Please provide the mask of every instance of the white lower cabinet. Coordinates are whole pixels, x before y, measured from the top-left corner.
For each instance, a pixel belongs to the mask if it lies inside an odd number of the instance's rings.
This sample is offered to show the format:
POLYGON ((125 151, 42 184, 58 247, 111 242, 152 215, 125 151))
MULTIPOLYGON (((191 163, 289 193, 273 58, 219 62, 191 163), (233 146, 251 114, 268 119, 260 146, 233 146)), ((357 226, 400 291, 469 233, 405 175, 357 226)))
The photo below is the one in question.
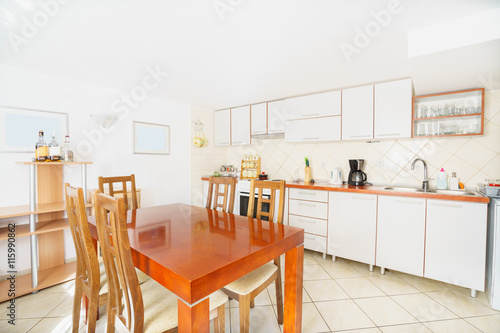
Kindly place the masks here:
POLYGON ((484 291, 485 281, 486 238, 487 222, 487 204, 455 201, 427 199, 427 217, 424 277, 442 281, 480 291, 484 291))
POLYGON ((336 256, 373 265, 375 264, 376 221, 377 215, 377 195, 336 192, 329 192, 328 237, 328 246, 327 253, 336 256))
POLYGON ((423 277, 424 261, 425 229, 425 219, 426 199, 391 196, 384 196, 380 195, 378 199, 377 243, 376 250, 376 265, 384 268, 388 268, 407 273, 423 277))

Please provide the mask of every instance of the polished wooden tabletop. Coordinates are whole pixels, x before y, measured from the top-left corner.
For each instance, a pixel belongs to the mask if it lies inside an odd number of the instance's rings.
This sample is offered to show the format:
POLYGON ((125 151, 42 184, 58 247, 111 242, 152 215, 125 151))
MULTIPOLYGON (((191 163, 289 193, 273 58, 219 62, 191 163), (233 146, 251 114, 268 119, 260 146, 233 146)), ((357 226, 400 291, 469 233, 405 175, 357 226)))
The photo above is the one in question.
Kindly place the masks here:
MULTIPOLYGON (((303 229, 221 212, 205 208, 183 204, 172 204, 127 211, 128 232, 134 265, 142 271, 176 294, 187 303, 193 304, 226 285, 280 255, 300 247, 301 252, 292 259, 286 261, 290 265, 284 269, 294 284, 300 281, 300 304, 301 300, 302 276, 295 278, 296 273, 302 274, 302 266, 304 233, 303 229)), ((94 217, 89 217, 92 237, 97 238, 94 217)), ((298 301, 296 294, 290 304, 298 301)))

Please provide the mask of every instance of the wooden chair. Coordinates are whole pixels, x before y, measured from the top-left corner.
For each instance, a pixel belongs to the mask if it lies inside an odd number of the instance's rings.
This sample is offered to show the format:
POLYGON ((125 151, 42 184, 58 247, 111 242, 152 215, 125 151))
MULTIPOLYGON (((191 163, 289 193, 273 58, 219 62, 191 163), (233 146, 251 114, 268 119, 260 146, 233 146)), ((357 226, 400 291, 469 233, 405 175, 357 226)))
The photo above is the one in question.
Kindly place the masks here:
MULTIPOLYGON (((95 197, 96 219, 99 240, 101 241, 103 255, 109 286, 109 292, 107 308, 107 332, 134 332, 175 332, 178 325, 177 296, 152 279, 139 286, 132 258, 126 223, 126 212, 123 198, 114 198, 96 191, 95 197)), ((215 318, 214 324, 216 332, 224 332, 225 326, 224 320, 225 308, 225 303, 228 299, 224 292, 218 291, 210 295, 210 302, 211 318, 215 318)))
POLYGON ((133 174, 129 176, 105 177, 98 177, 99 186, 99 190, 101 193, 105 193, 104 188, 104 184, 108 184, 109 188, 109 195, 113 197, 116 194, 123 194, 124 202, 126 210, 131 209, 138 209, 137 195, 135 181, 135 175, 133 174), (130 182, 130 189, 132 196, 132 207, 128 207, 128 197, 127 182, 130 182), (121 183, 123 188, 116 190, 112 184, 121 183))
POLYGON ((209 182, 208 192, 207 199, 206 208, 213 209, 221 208, 223 212, 233 213, 234 207, 235 194, 236 178, 232 177, 210 177, 209 182), (224 192, 219 192, 221 185, 224 185, 224 192), (223 198, 223 204, 219 203, 219 198, 223 198), (211 205, 212 201, 213 197, 213 206, 211 205), (215 193, 213 192, 215 187, 215 193))
POLYGON ((77 270, 76 271, 74 300, 73 305, 73 315, 72 332, 75 333, 79 331, 79 325, 80 313, 83 295, 88 298, 88 305, 87 332, 95 332, 96 322, 98 314, 98 307, 106 304, 107 298, 107 281, 103 265, 99 263, 94 243, 90 233, 85 206, 84 196, 82 188, 75 188, 66 183, 65 186, 67 212, 71 231, 76 251, 77 270))
MULTIPOLYGON (((266 264, 221 289, 231 298, 239 301, 239 311, 240 333, 245 333, 249 332, 249 323, 250 309, 253 305, 253 299, 275 281, 278 318, 278 324, 283 325, 283 301, 281 275, 281 265, 280 256, 272 262, 266 264)), ((257 207, 256 218, 260 220, 262 216, 267 216, 270 221, 274 221, 275 211, 276 193, 279 189, 279 202, 276 223, 282 223, 284 210, 285 188, 285 181, 265 181, 251 180, 250 192, 251 194, 258 190, 257 207), (271 194, 269 200, 262 197, 264 189, 271 189, 271 194), (269 203, 270 207, 269 212, 262 212, 262 203, 269 203)), ((250 195, 247 214, 248 217, 252 217, 254 213, 254 207, 255 195, 250 195)))

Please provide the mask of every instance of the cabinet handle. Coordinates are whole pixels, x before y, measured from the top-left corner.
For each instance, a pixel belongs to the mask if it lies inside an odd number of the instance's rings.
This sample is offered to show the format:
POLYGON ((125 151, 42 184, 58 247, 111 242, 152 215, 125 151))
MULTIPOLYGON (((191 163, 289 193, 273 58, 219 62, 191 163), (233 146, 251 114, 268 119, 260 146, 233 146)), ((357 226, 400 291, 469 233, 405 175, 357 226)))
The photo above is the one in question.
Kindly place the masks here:
POLYGON ((319 137, 309 137, 307 138, 303 138, 303 140, 319 140, 319 137))
POLYGON ((352 196, 352 199, 361 200, 367 200, 372 201, 375 199, 373 198, 360 197, 352 196))
POLYGON ((300 205, 314 207, 316 206, 316 204, 312 204, 299 202, 298 204, 300 205))
POLYGON ((278 130, 280 129, 276 130, 269 130, 268 132, 272 133, 271 132, 273 133, 278 132, 283 132, 283 130, 278 130))
POLYGON ((316 223, 315 220, 307 220, 299 218, 298 220, 297 218, 297 221, 307 223, 314 223, 312 224, 316 223))
POLYGON ((391 133, 387 134, 377 134, 377 136, 398 136, 401 134, 399 133, 391 133))
POLYGON ((448 207, 453 208, 462 208, 462 205, 458 204, 451 204, 435 203, 431 203, 432 206, 448 207))
POLYGON ((229 144, 229 142, 228 142, 222 142, 218 144, 225 145, 229 144))
POLYGON ((304 238, 311 240, 314 240, 316 238, 314 237, 309 236, 305 235, 304 235, 304 238))
POLYGON ((307 195, 316 195, 316 193, 314 192, 306 192, 300 191, 297 193, 307 195))
POLYGON ((236 141, 238 142, 233 142, 233 144, 240 144, 245 142, 242 141, 236 141))
POLYGON ((307 117, 316 116, 320 114, 318 113, 315 113, 311 114, 307 114, 301 116, 303 117, 307 117))
POLYGON ((265 130, 262 130, 258 131, 253 131, 253 134, 261 134, 267 132, 265 130))
POLYGON ((395 202, 405 204, 411 204, 418 205, 422 205, 422 202, 407 201, 403 200, 395 200, 395 202))
POLYGON ((369 138, 372 136, 370 135, 354 135, 356 136, 351 136, 351 138, 369 138))

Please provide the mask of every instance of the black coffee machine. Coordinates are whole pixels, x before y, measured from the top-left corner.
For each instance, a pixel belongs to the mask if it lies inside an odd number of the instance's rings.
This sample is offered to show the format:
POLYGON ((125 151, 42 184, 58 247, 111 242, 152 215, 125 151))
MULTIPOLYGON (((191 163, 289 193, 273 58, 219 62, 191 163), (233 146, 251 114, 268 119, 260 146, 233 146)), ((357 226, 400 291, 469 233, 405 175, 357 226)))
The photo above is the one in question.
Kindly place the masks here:
POLYGON ((348 184, 358 186, 365 185, 369 184, 365 181, 367 180, 367 175, 362 170, 364 164, 364 160, 362 159, 351 159, 350 161, 349 159, 350 170, 348 178, 348 184))

